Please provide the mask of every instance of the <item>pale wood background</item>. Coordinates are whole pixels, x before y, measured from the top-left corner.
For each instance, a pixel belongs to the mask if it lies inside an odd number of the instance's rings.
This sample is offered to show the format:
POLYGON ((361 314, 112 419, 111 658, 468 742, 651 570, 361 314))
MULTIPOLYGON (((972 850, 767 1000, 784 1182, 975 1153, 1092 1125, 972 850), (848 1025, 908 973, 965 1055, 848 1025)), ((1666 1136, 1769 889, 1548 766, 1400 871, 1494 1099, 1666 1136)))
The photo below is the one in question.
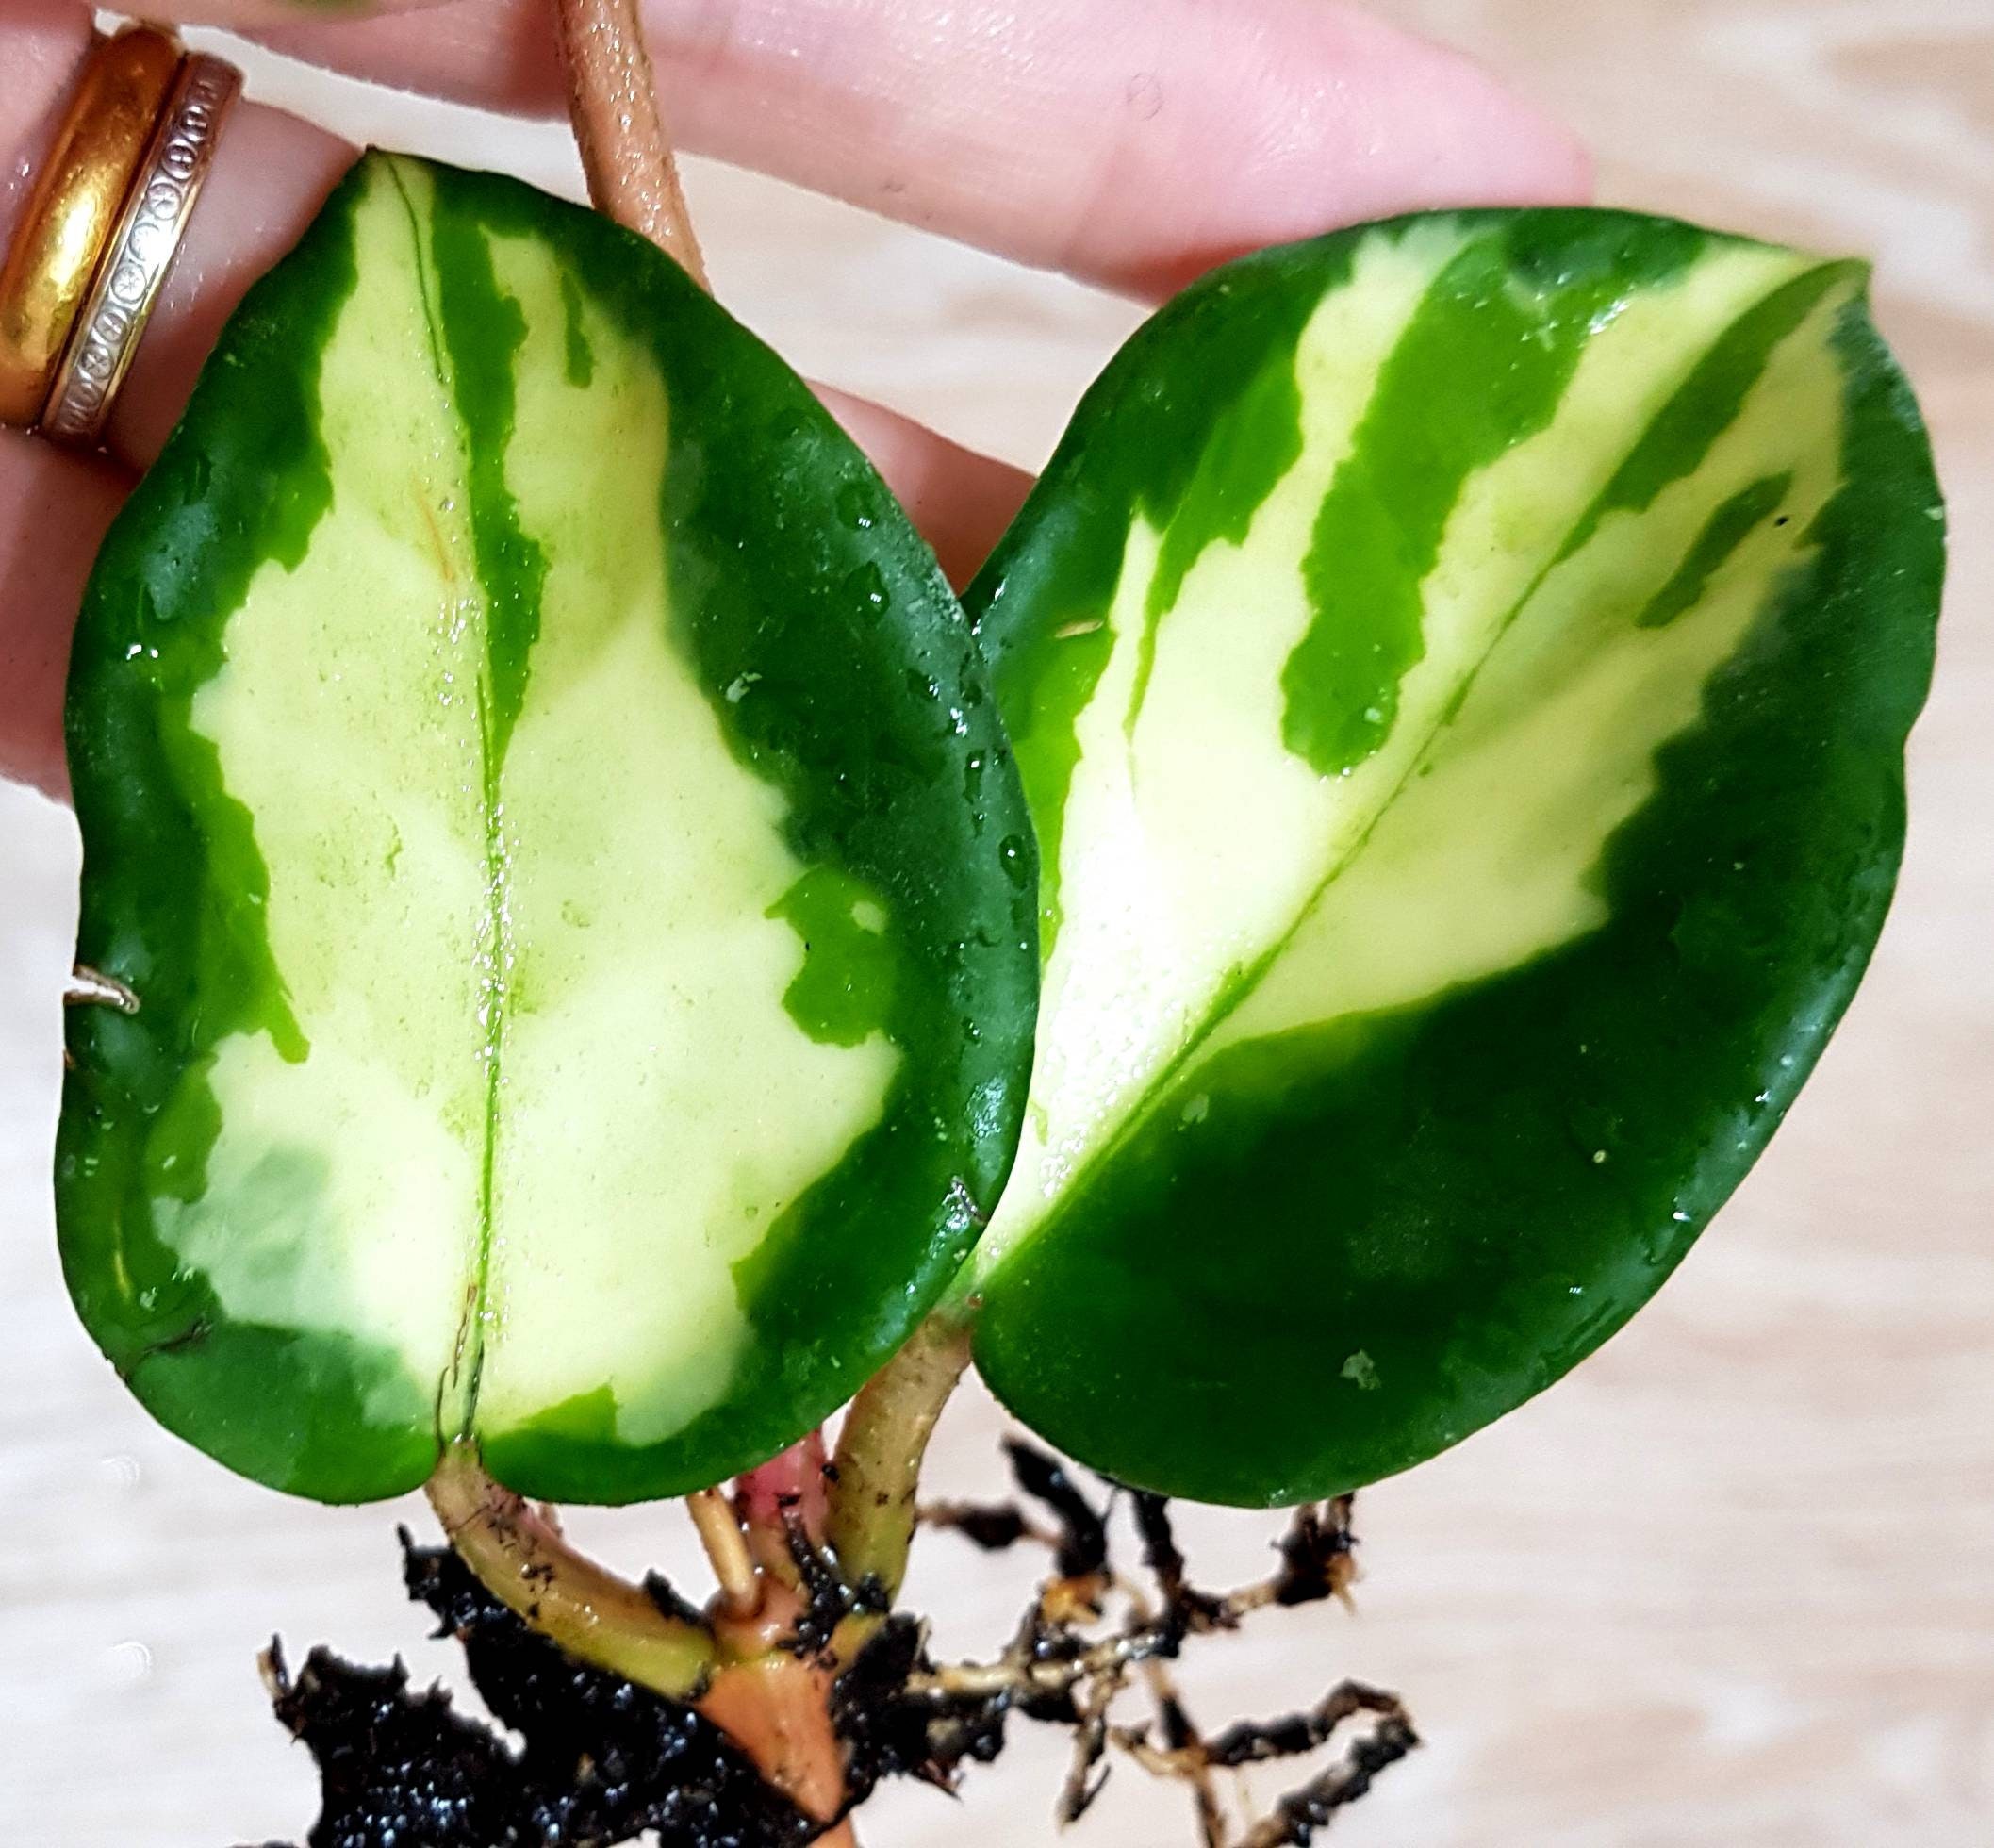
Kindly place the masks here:
MULTIPOLYGON (((1574 1377, 1494 1430, 1362 1501, 1368 1577, 1356 1621, 1334 1612, 1213 1645, 1193 1690, 1212 1716, 1287 1706, 1347 1671, 1401 1688, 1430 1741, 1337 1829, 1352 1844, 1676 1848, 1680 1844, 1975 1844, 1994 1842, 1994 0, 1392 0, 1388 11, 1477 52, 1580 124, 1602 154, 1604 195, 1879 258, 1881 308, 1930 412, 1953 509, 1955 558, 1939 682, 1913 753, 1914 833, 1902 895, 1870 982, 1815 1081, 1757 1174, 1649 1313, 1574 1377)), ((439 1673, 446 1661, 396 1595, 389 1510, 328 1514, 240 1484, 148 1426, 89 1348, 62 1298, 52 1255, 46 1170, 74 850, 66 816, 0 788, 0 1840, 25 1848, 199 1848, 303 1830, 313 1807, 309 1769, 263 1713, 251 1657, 272 1629, 439 1673)), ((1126 307, 724 172, 692 178, 720 291, 815 374, 890 399, 1020 461, 1041 458, 1081 385, 1133 317, 1126 307)), ((1046 1841, 1058 1744, 1046 1738, 974 1782, 966 1811, 915 1790, 882 1803, 866 1834, 876 1848, 971 1840, 1009 1848, 1046 1841)), ((930 1540, 913 1591, 950 1609, 944 1644, 988 1645, 1010 1625, 1021 1586, 930 1540)), ((1126 1774, 1079 1840, 1149 1844, 1188 1840, 1175 1799, 1126 1774)), ((312 91, 356 130, 491 158, 489 128, 312 91)), ((946 1434, 940 1487, 989 1488, 996 1412, 964 1407, 946 1434)), ((686 1559, 672 1513, 660 1510, 580 1524, 625 1561, 686 1559)), ((1216 1577, 1257 1570, 1270 1523, 1217 1514, 1193 1524, 1216 1577)), ((569 172, 557 135, 508 138, 503 157, 547 179, 569 172)))

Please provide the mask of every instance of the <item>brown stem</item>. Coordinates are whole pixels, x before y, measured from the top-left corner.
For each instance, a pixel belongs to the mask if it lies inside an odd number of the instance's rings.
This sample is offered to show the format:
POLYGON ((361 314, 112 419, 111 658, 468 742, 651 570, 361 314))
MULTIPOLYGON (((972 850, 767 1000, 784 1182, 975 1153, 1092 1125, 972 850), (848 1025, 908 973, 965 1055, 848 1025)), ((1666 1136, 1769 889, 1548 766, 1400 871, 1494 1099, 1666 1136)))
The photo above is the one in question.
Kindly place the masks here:
MULTIPOLYGON (((714 1622, 724 1662, 700 1708, 750 1752, 766 1775, 816 1820, 827 1821, 841 1809, 846 1798, 845 1752, 830 1714, 830 1694, 836 1675, 861 1639, 840 1632, 830 1648, 816 1656, 799 1656, 788 1646, 805 1614, 809 1594, 797 1559, 797 1546, 823 1547, 826 1510, 826 1456, 820 1429, 738 1479, 733 1504, 761 1577, 759 1608, 745 1621, 722 1614, 714 1622)), ((830 1848, 857 1848, 852 1825, 846 1820, 818 1839, 830 1848)))
MULTIPOLYGON (((699 1704, 701 1712, 724 1729, 752 1757, 766 1777, 812 1817, 823 1823, 838 1813, 846 1795, 844 1749, 832 1724, 828 1699, 838 1664, 832 1661, 800 1658, 782 1649, 766 1649, 721 1670, 699 1704)), ((856 1837, 849 1820, 817 1838, 818 1848, 856 1848, 856 1837)), ((777 1588, 770 1602, 791 1601, 787 1589, 777 1588)))
POLYGON ((858 1586, 870 1577, 890 1599, 903 1582, 915 1521, 917 1490, 922 1460, 941 1413, 970 1361, 970 1338, 968 1328, 939 1314, 931 1316, 886 1366, 859 1394, 847 1415, 834 1455, 826 1533, 849 1583, 858 1586))
POLYGON ((717 1653, 714 1638, 705 1629, 667 1614, 641 1589, 570 1549, 552 1521, 486 1475, 472 1444, 461 1441, 448 1447, 428 1485, 428 1493, 451 1543, 482 1583, 508 1608, 571 1655, 674 1699, 693 1699, 707 1683, 717 1653))
MULTIPOLYGON (((672 256, 702 289, 709 285, 680 184, 634 0, 554 0, 557 32, 569 91, 569 113, 593 203, 599 211, 655 243, 672 256)), ((725 1612, 738 1619, 752 1617, 761 1600, 761 1581, 733 1510, 716 1488, 687 1496, 687 1507, 718 1582, 725 1612)))
MULTIPOLYGON (((794 1593, 774 1586, 752 1620, 715 1619, 718 1635, 664 1612, 646 1592, 571 1549, 550 1518, 490 1478, 470 1444, 461 1442, 448 1448, 427 1490, 452 1545, 488 1591, 567 1653, 673 1699, 692 1701, 747 1752, 773 1783, 818 1821, 833 1816, 844 1800, 844 1754, 830 1719, 828 1694, 835 1664, 803 1661, 775 1644, 799 1614, 794 1593)), ((828 1848, 857 1848, 849 1823, 817 1838, 828 1848)), ((736 1546, 743 1542, 729 1511, 736 1546)))
POLYGON ((569 89, 570 113, 592 202, 599 211, 654 241, 703 289, 709 287, 701 254, 689 219, 669 137, 665 126, 638 15, 637 0, 555 0, 558 35, 569 89))
MULTIPOLYGON (((772 1782, 820 1821, 836 1814, 845 1800, 844 1757, 828 1708, 836 1659, 802 1660, 779 1645, 802 1611, 799 1592, 785 1575, 787 1532, 771 1494, 781 1471, 813 1463, 822 1483, 822 1440, 815 1439, 743 1479, 740 1516, 717 1490, 700 1491, 686 1501, 722 1590, 712 1639, 727 1658, 699 1699, 700 1708, 746 1749, 772 1782)), ((595 208, 661 246, 702 289, 710 286, 690 222, 639 24, 636 0, 554 0, 574 130, 595 208)), ((819 1839, 830 1848, 857 1848, 849 1823, 843 1823, 819 1839)), ((803 1531, 817 1540, 819 1507, 805 1503, 803 1531)), ((546 1629, 544 1603, 531 1609, 512 1605, 546 1629)), ((926 1447, 925 1427, 914 1451, 926 1447)), ((911 1520, 913 1490, 905 1497, 911 1520)))

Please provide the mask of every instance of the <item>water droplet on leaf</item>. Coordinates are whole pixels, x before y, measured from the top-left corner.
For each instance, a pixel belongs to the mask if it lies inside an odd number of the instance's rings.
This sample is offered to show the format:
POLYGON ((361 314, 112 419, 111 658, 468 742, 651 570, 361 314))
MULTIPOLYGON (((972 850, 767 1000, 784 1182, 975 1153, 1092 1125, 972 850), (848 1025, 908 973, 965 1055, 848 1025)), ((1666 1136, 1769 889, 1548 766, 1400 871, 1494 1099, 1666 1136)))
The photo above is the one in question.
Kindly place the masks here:
POLYGON ((882 572, 876 563, 868 561, 851 571, 844 580, 842 589, 862 614, 876 619, 890 607, 890 598, 882 572))
POLYGON ((873 498, 865 484, 853 480, 841 487, 836 497, 836 506, 839 519, 849 528, 856 531, 868 530, 874 523, 873 498))

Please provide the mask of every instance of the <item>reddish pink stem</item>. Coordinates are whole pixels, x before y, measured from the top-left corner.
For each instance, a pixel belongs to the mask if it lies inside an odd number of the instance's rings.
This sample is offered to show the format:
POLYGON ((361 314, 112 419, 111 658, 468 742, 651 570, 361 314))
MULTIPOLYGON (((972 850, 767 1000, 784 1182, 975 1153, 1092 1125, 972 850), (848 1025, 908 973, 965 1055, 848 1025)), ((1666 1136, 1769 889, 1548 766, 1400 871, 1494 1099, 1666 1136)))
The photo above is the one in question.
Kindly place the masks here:
POLYGON ((827 1525, 826 1446, 819 1427, 768 1461, 737 1478, 733 1506, 745 1531, 749 1550, 761 1571, 794 1590, 800 1584, 791 1539, 791 1523, 799 1521, 803 1534, 815 1548, 824 1546, 827 1525))
POLYGON ((800 1519, 812 1542, 822 1544, 827 1503, 825 1471, 828 1452, 819 1427, 761 1466, 741 1476, 736 1484, 736 1508, 745 1525, 752 1530, 762 1528, 783 1534, 785 1508, 800 1519))

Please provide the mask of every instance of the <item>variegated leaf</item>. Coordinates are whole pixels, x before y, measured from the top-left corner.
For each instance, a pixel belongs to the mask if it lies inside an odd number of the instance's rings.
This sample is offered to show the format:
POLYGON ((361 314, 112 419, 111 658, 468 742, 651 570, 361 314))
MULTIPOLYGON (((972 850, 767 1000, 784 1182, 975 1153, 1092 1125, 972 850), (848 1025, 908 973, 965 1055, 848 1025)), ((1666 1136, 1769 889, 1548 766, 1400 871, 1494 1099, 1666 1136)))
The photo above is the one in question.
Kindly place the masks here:
POLYGON ((1601 1343, 1656 1289, 1755 1157, 1812 1064, 1859 976, 1884 915, 1903 838, 1902 744, 1928 681, 1942 555, 1940 509, 1916 407, 1865 315, 1862 268, 1621 213, 1576 211, 1425 215, 1249 258, 1204 280, 1144 328, 1094 389, 1020 520, 970 594, 1043 847, 1045 989, 1035 1073, 1018 1167, 964 1286, 981 1298, 978 1362, 1010 1407, 1079 1458, 1139 1485, 1211 1500, 1283 1503, 1349 1488, 1420 1460, 1521 1402, 1601 1343))
POLYGON ((371 156, 230 325, 180 427, 103 552, 76 644, 68 727, 87 863, 80 955, 140 997, 136 1015, 77 1010, 58 1165, 62 1244, 73 1292, 97 1340, 160 1419, 240 1472, 322 1499, 383 1496, 420 1482, 445 1437, 473 1432, 499 1477, 529 1494, 613 1501, 700 1487, 761 1459, 831 1411, 897 1344, 963 1258, 1013 1151, 1035 995, 1030 830, 969 630, 929 554, 871 470, 792 373, 641 239, 512 182, 371 156))

